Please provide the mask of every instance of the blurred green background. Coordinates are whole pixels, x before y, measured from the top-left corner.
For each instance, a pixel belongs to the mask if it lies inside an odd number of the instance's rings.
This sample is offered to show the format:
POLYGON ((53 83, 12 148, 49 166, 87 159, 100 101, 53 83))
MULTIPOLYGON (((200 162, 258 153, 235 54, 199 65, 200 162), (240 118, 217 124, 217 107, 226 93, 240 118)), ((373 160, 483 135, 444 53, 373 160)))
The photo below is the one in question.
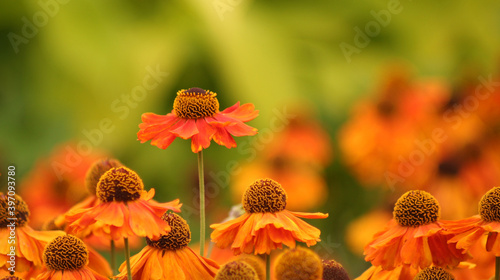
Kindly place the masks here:
MULTIPOLYGON (((137 141, 136 135, 141 114, 145 112, 170 113, 177 90, 196 86, 217 92, 222 109, 238 101, 255 104, 261 115, 249 124, 260 129, 267 128, 276 108, 280 110, 289 104, 306 104, 313 109, 333 140, 334 159, 326 172, 330 192, 327 203, 317 210, 330 213, 328 220, 310 222, 322 229, 322 236, 353 277, 358 275, 368 266, 362 259, 353 255, 344 244, 344 229, 349 222, 377 204, 382 191, 362 189, 344 166, 335 140, 339 128, 347 119, 352 106, 362 97, 370 96, 377 86, 383 70, 390 64, 396 62, 409 65, 418 76, 435 76, 454 81, 465 66, 473 65, 486 74, 495 72, 498 66, 500 39, 500 2, 496 1, 316 1, 242 1, 230 0, 198 1, 118 0, 100 1, 43 0, 39 1, 1 1, 0 6, 0 160, 3 174, 8 164, 16 164, 19 179, 26 175, 39 158, 47 157, 53 148, 68 141, 78 142, 86 139, 85 133, 99 128, 103 118, 111 124, 91 149, 106 151, 139 173, 148 187, 156 187, 160 199, 169 200, 178 197, 188 206, 193 205, 196 183, 196 157, 189 149, 190 142, 177 140, 166 151, 137 141), (388 9, 388 5, 396 5, 400 12, 392 15, 366 45, 347 59, 339 45, 345 43, 355 46, 356 26, 364 30, 367 23, 375 20, 372 13, 388 9), (131 96, 135 87, 143 85, 143 78, 156 72, 157 83, 141 95, 131 96)), ((224 170, 229 160, 245 161, 248 155, 213 144, 205 154, 207 172, 224 170)), ((221 192, 219 207, 230 207, 229 194, 221 192)), ((198 237, 195 222, 192 226, 195 241, 198 237)), ((218 222, 209 216, 208 223, 218 222)), ((251 141, 245 137, 236 142, 251 141)))

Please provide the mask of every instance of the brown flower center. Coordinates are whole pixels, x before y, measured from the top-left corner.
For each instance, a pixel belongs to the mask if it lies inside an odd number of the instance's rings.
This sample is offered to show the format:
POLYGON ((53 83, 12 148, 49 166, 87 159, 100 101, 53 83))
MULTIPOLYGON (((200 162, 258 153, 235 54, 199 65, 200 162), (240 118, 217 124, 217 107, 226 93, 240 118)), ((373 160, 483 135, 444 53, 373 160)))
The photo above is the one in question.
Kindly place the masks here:
POLYGON ((147 244, 152 247, 165 250, 175 250, 183 248, 187 246, 191 240, 191 234, 189 226, 185 220, 178 215, 174 213, 169 213, 167 212, 163 214, 162 219, 170 225, 171 231, 167 235, 163 235, 157 240, 152 240, 146 237, 147 244))
POLYGON ((439 219, 440 213, 440 207, 438 202, 432 195, 427 192, 419 190, 411 190, 402 195, 396 202, 393 213, 394 219, 402 226, 415 227, 435 222, 439 219))
POLYGON ((305 280, 314 280, 321 279, 323 272, 323 265, 321 260, 317 254, 312 250, 300 247, 288 250, 281 254, 276 261, 275 268, 276 280, 286 280, 290 279, 305 280))
POLYGON ((215 277, 215 280, 229 280, 233 279, 246 280, 260 280, 256 272, 252 266, 246 262, 241 260, 237 260, 233 261, 227 263, 221 267, 215 277))
POLYGON ((87 172, 85 180, 85 184, 87 189, 90 193, 95 195, 97 186, 100 179, 103 174, 111 168, 123 166, 122 163, 115 159, 100 159, 93 163, 87 172))
POLYGON ((25 225, 28 221, 30 214, 27 204, 23 201, 21 197, 17 195, 11 196, 4 194, 0 193, 0 228, 4 228, 13 223, 17 227, 21 227, 25 225))
POLYGON ((272 213, 281 211, 285 209, 287 196, 285 191, 280 184, 275 181, 271 179, 262 179, 256 181, 251 185, 247 188, 243 196, 243 206, 246 212, 251 213, 272 213))
POLYGON ((455 280, 454 276, 442 268, 438 267, 428 267, 421 271, 415 276, 414 280, 455 280))
POLYGON ((204 90, 196 87, 185 90, 181 90, 177 92, 177 97, 175 98, 173 107, 176 115, 181 118, 188 119, 196 119, 213 116, 215 114, 219 111, 219 103, 216 97, 217 94, 208 90, 204 90))
POLYGON ((479 214, 483 220, 489 222, 500 221, 500 187, 494 187, 487 192, 482 198, 479 204, 479 214))
POLYGON ((105 172, 101 177, 97 185, 96 194, 101 201, 106 202, 116 201, 121 202, 133 201, 139 198, 144 188, 143 182, 137 173, 126 167, 115 167, 105 172))
MULTIPOLYGON (((0 279, 1 280, 23 280, 23 279, 13 275, 9 275, 11 276, 6 276, 0 279)), ((10 273, 13 274, 15 273, 11 271, 10 273)))
POLYGON ((54 238, 46 247, 43 256, 44 262, 48 269, 57 270, 73 270, 82 268, 88 261, 88 251, 86 246, 83 241, 76 237, 71 235, 65 235, 54 238))
POLYGON ((346 271, 341 264, 337 262, 334 260, 323 260, 323 280, 350 280, 350 279, 346 271))

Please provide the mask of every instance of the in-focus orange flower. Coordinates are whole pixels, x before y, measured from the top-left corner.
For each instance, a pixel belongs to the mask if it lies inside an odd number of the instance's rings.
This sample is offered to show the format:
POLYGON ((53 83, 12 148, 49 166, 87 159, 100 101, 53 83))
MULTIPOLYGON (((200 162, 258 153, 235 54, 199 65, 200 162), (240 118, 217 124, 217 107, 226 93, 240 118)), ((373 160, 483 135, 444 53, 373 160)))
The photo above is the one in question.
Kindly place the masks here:
MULTIPOLYGON (((188 224, 177 214, 165 212, 161 219, 171 225, 171 231, 167 234, 155 240, 146 237, 147 246, 137 254, 131 257, 131 277, 136 280, 165 279, 214 279, 219 268, 218 264, 210 259, 197 255, 188 245, 191 239, 191 233, 188 224)), ((116 276, 119 279, 127 279, 126 263, 123 263, 120 267, 120 274, 116 276)))
POLYGON ((0 193, 0 269, 5 270, 9 269, 13 264, 16 272, 24 272, 34 268, 40 268, 42 265, 42 256, 44 248, 52 239, 65 233, 61 231, 37 231, 32 229, 28 224, 30 213, 27 205, 20 196, 16 195, 13 197, 0 193), (11 247, 15 247, 15 257, 11 258, 11 247), (9 202, 12 202, 12 198, 15 198, 15 205, 9 205, 9 202), (14 239, 15 243, 7 242, 14 239), (9 207, 15 207, 13 212, 9 207), (15 235, 10 234, 14 231, 15 235))
POLYGON ((393 213, 393 218, 384 230, 374 235, 373 239, 365 248, 365 260, 370 262, 375 266, 380 266, 385 270, 392 270, 397 267, 403 265, 410 265, 414 268, 423 268, 433 265, 443 267, 453 267, 458 266, 460 262, 471 257, 461 250, 455 247, 456 243, 449 242, 453 236, 444 233, 445 229, 443 225, 439 220, 440 214, 440 206, 436 199, 430 194, 424 191, 418 190, 413 190, 407 192, 400 197, 395 205, 393 213))
POLYGON ((96 272, 87 266, 89 257, 88 249, 83 241, 72 235, 64 235, 54 238, 46 247, 44 251, 43 258, 45 266, 41 273, 37 276, 36 280, 46 280, 55 279, 66 280, 64 279, 72 280, 76 279, 85 280, 107 280, 108 278, 96 272))
POLYGON ((240 203, 242 196, 250 183, 261 178, 273 178, 280 183, 287 193, 287 208, 299 211, 307 211, 318 207, 324 204, 328 196, 328 186, 323 174, 299 162, 279 161, 269 162, 257 160, 251 163, 241 165, 240 171, 235 174, 231 181, 231 190, 233 201, 240 203))
POLYGON ((283 244, 291 248, 295 247, 296 241, 303 242, 310 246, 315 245, 319 240, 320 230, 306 223, 299 218, 308 218, 312 219, 323 218, 327 218, 329 214, 317 213, 310 213, 292 212, 285 209, 287 198, 286 192, 277 181, 269 179, 262 179, 256 181, 248 187, 243 197, 243 206, 246 212, 242 216, 224 223, 210 225, 214 230, 211 235, 211 239, 218 247, 223 248, 230 247, 235 255, 243 253, 266 254, 270 254, 273 249, 282 248, 283 244))
POLYGON ((219 103, 214 92, 195 87, 185 90, 178 91, 174 103, 172 112, 166 115, 159 115, 152 113, 146 113, 142 115, 142 122, 139 126, 140 130, 137 134, 138 138, 142 143, 151 140, 151 144, 165 150, 177 137, 192 140, 191 145, 192 151, 196 153, 209 147, 212 139, 218 144, 231 148, 236 147, 236 143, 232 136, 248 136, 257 134, 257 129, 244 124, 258 116, 258 113, 253 104, 248 103, 240 106, 239 102, 223 111, 219 111, 219 103))
POLYGON ((485 194, 484 195, 479 204, 479 214, 468 218, 456 221, 447 221, 445 224, 449 233, 454 236, 449 241, 456 243, 456 247, 465 251, 469 250, 473 245, 485 235, 487 235, 486 247, 486 251, 491 252, 496 256, 500 256, 500 213, 498 210, 498 206, 500 203, 500 187, 494 187, 485 194))
POLYGON ((96 191, 99 203, 91 208, 77 209, 67 214, 65 219, 68 223, 68 231, 78 233, 84 231, 91 226, 92 233, 98 236, 103 236, 113 240, 118 240, 122 238, 128 238, 132 236, 146 236, 153 239, 167 233, 170 229, 169 225, 160 218, 163 213, 168 210, 180 212, 180 205, 178 199, 171 202, 163 203, 159 203, 152 200, 155 193, 154 188, 148 192, 144 191, 144 186, 140 177, 133 171, 125 167, 119 167, 108 170, 100 179, 96 191))

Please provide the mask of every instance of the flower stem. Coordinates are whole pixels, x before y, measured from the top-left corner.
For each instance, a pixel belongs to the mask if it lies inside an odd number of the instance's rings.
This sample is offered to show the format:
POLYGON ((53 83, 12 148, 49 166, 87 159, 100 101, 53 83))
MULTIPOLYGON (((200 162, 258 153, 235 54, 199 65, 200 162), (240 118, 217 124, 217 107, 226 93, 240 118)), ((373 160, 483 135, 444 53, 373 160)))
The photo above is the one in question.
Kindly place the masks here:
POLYGON ((110 264, 112 272, 112 275, 116 275, 116 263, 115 248, 115 244, 114 240, 111 240, 110 243, 110 264))
POLYGON ((198 154, 198 164, 199 182, 199 186, 200 208, 200 256, 204 256, 205 242, 205 191, 204 178, 203 155, 203 151, 201 150, 198 154))
POLYGON ((498 256, 496 256, 495 269, 495 280, 499 280, 500 278, 500 257, 498 256))
POLYGON ((129 247, 128 238, 124 238, 124 242, 125 252, 126 259, 127 275, 128 280, 132 280, 131 270, 130 261, 130 252, 129 247))
POLYGON ((271 259, 270 255, 266 254, 265 256, 266 260, 266 280, 270 280, 271 279, 270 270, 270 259, 271 259))

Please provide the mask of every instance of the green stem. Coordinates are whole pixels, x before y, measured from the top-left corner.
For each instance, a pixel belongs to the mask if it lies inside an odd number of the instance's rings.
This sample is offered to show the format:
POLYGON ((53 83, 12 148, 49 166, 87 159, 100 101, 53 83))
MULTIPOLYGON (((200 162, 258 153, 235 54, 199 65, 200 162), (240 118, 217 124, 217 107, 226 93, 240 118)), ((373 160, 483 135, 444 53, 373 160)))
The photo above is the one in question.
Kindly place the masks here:
POLYGON ((500 257, 498 256, 496 256, 495 269, 495 280, 500 280, 500 257))
POLYGON ((113 276, 116 275, 116 263, 115 248, 115 244, 114 240, 111 240, 110 243, 110 264, 113 276))
POLYGON ((199 181, 199 185, 200 207, 200 256, 204 256, 205 242, 205 193, 204 178, 203 155, 203 151, 201 150, 198 154, 198 165, 199 181))
POLYGON ((128 280, 132 280, 131 270, 130 261, 130 252, 129 247, 128 238, 124 238, 124 242, 125 252, 126 259, 127 275, 128 280))
POLYGON ((271 267, 270 263, 270 259, 271 259, 270 255, 266 254, 265 256, 266 260, 266 280, 270 280, 271 278, 270 267, 271 267))

